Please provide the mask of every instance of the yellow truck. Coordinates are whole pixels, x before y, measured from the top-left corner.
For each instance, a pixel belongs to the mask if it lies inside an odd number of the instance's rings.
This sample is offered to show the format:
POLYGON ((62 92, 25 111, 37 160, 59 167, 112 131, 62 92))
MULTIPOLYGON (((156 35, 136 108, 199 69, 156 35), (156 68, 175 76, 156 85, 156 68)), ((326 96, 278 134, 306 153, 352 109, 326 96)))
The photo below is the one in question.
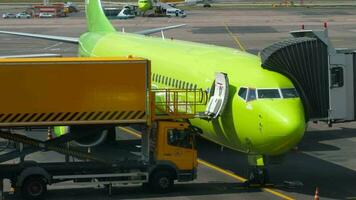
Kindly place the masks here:
POLYGON ((146 184, 155 191, 166 192, 172 189, 175 180, 180 181, 190 181, 195 179, 197 174, 197 154, 194 142, 194 133, 196 129, 189 124, 187 119, 193 117, 192 107, 203 103, 203 92, 192 90, 188 91, 168 90, 155 91, 151 89, 151 69, 149 60, 137 58, 39 58, 17 59, 0 59, 0 90, 2 94, 0 101, 0 137, 18 144, 16 149, 7 153, 0 155, 0 179, 9 179, 14 189, 21 192, 22 196, 28 199, 41 199, 45 194, 47 185, 70 180, 75 184, 102 185, 108 187, 110 192, 112 186, 134 184, 146 184), (35 128, 43 128, 48 129, 50 135, 54 127, 66 127, 67 132, 45 140, 36 139, 30 131, 23 135, 13 131, 4 131, 6 127, 12 130, 35 128), (37 151, 55 151, 65 155, 65 160, 60 162, 42 163, 27 160, 25 156, 37 151), (132 125, 141 132, 141 138, 136 145, 135 152, 121 140, 117 140, 123 130, 119 126, 132 125), (177 96, 200 97, 195 99, 178 100, 177 96), (13 164, 3 163, 16 158, 20 158, 18 163, 13 164), (182 106, 189 107, 190 112, 180 111, 182 106), (161 101, 156 101, 158 94, 165 97, 161 101), (84 145, 70 145, 74 141, 84 145))

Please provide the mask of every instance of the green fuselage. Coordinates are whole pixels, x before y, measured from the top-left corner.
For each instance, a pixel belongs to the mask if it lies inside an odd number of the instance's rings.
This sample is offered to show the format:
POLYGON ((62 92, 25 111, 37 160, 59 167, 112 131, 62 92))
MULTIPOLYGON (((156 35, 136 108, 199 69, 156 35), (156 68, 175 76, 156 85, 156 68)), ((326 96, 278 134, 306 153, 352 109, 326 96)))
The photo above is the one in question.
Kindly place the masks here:
MULTIPOLYGON (((217 143, 239 151, 270 155, 282 154, 297 144, 304 134, 305 125, 304 112, 300 98, 259 99, 251 101, 246 101, 237 95, 240 87, 255 88, 294 88, 292 82, 283 75, 263 69, 259 57, 234 49, 183 41, 157 38, 133 34, 116 32, 89 32, 81 36, 79 52, 80 56, 108 57, 113 56, 136 56, 151 59, 152 73, 180 81, 184 81, 188 85, 195 85, 199 88, 208 89, 212 87, 216 72, 223 72, 228 74, 230 86, 228 103, 222 115, 214 120, 195 119, 190 121, 204 131, 203 136, 217 143)), ((176 87, 157 81, 152 81, 153 87, 162 88, 176 87)), ((199 107, 200 111, 204 111, 206 107, 199 107)))
POLYGON ((152 4, 153 4, 151 0, 139 0, 138 3, 138 7, 140 11, 145 12, 151 9, 152 9, 152 4))

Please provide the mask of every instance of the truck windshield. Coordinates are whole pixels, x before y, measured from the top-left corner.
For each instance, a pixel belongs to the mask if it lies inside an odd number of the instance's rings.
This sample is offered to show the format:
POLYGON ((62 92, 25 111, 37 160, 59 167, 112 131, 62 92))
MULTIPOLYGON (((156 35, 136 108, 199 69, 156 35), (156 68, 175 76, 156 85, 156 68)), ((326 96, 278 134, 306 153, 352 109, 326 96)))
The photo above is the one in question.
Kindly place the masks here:
POLYGON ((186 148, 192 148, 192 142, 191 135, 189 129, 180 130, 176 129, 168 129, 167 134, 167 142, 169 145, 186 148))

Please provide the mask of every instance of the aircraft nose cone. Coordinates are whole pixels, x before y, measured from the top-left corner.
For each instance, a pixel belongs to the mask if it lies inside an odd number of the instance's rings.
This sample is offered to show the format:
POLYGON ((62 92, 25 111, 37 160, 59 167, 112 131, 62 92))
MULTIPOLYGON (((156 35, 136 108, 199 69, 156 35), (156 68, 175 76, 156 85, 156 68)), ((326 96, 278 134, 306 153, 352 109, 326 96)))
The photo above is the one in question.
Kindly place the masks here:
POLYGON ((260 119, 261 132, 264 136, 266 140, 264 147, 264 151, 269 155, 276 155, 284 153, 294 147, 300 141, 304 134, 305 128, 305 121, 304 112, 302 108, 297 108, 293 106, 289 109, 286 108, 274 110, 274 112, 271 112, 260 115, 261 121, 260 119))

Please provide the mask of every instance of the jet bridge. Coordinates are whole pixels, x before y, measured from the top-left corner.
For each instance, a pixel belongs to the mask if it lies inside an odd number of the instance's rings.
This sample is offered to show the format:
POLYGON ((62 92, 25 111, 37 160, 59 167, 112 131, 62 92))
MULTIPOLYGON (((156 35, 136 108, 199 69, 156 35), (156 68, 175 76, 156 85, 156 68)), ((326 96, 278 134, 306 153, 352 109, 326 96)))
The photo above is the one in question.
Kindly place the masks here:
POLYGON ((296 87, 303 101, 306 115, 306 119, 328 121, 330 125, 334 122, 351 121, 356 119, 356 100, 355 96, 356 92, 355 82, 356 72, 356 49, 334 48, 328 36, 328 31, 326 27, 324 30, 312 31, 314 30, 300 30, 291 32, 293 38, 284 40, 273 44, 261 51, 262 67, 266 69, 278 72, 290 78, 296 87))

